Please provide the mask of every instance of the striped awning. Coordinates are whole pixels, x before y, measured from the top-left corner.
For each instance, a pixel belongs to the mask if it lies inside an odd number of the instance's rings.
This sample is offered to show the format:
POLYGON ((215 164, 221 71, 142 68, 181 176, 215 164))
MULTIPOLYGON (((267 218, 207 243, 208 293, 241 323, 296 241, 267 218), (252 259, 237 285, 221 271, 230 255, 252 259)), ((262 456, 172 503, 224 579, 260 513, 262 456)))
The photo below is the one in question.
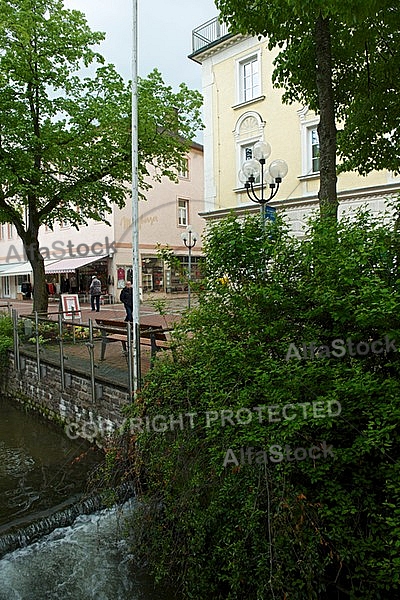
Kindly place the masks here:
POLYGON ((77 269, 84 266, 91 264, 107 257, 109 255, 104 255, 102 256, 91 256, 75 258, 65 258, 58 261, 50 265, 45 267, 46 274, 67 273, 73 273, 77 269))

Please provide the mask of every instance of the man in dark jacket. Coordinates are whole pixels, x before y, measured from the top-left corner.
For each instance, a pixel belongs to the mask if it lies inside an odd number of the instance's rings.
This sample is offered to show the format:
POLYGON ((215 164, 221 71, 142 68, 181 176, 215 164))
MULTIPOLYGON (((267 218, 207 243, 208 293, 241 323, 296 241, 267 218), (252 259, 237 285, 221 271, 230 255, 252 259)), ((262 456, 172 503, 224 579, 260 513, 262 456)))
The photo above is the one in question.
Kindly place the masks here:
POLYGON ((99 312, 100 308, 101 285, 100 281, 95 275, 92 276, 92 280, 89 288, 89 292, 91 300, 91 310, 99 312))
POLYGON ((125 305, 126 315, 125 321, 133 322, 132 310, 133 312, 133 294, 132 285, 130 281, 126 281, 125 286, 121 292, 120 297, 121 302, 125 305))

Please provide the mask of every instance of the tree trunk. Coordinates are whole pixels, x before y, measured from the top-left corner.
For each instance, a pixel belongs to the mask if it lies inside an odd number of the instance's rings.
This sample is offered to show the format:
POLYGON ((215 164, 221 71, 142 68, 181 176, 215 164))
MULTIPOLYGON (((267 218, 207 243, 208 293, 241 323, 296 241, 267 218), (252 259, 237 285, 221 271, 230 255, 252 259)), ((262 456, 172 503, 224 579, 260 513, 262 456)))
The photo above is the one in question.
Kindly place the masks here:
POLYGON ((316 23, 315 28, 316 64, 317 68, 316 81, 320 114, 320 122, 318 128, 320 151, 320 181, 319 200, 321 217, 337 221, 338 206, 336 185, 337 181, 336 170, 336 159, 337 133, 335 119, 335 110, 332 80, 332 66, 330 24, 328 18, 324 19, 320 13, 316 23))
POLYGON ((32 267, 33 273, 33 311, 47 315, 48 307, 48 294, 45 276, 44 258, 39 251, 39 247, 38 234, 32 234, 32 232, 28 232, 23 241, 25 252, 32 267))

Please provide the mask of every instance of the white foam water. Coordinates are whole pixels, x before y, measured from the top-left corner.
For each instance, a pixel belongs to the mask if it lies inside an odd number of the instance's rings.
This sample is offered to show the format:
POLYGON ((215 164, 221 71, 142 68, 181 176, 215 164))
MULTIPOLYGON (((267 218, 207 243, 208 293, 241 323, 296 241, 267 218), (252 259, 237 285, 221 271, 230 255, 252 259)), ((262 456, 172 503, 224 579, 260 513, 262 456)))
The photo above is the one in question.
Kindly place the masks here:
POLYGON ((71 526, 57 529, 34 544, 5 555, 0 562, 0 600, 143 600, 151 596, 143 596, 138 583, 133 576, 130 559, 129 546, 124 535, 126 518, 133 509, 133 502, 128 502, 121 507, 103 510, 93 514, 79 516, 71 526))

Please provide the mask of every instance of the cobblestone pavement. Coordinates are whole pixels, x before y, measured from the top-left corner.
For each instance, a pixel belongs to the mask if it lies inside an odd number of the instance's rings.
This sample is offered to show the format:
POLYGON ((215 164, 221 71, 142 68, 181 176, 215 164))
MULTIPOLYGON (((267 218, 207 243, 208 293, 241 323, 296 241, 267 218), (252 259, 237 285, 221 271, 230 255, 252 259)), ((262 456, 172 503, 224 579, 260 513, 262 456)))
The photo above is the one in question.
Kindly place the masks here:
MULTIPOLYGON (((169 328, 180 319, 183 313, 187 308, 187 295, 165 296, 158 294, 148 294, 141 305, 140 310, 140 322, 149 325, 157 325, 163 328, 169 328), (161 315, 155 304, 163 307, 165 314, 161 315)), ((127 358, 119 341, 107 345, 105 360, 100 361, 101 341, 96 339, 94 353, 96 372, 96 377, 127 386, 128 376, 127 358)), ((70 342, 64 344, 64 353, 66 361, 66 368, 70 367, 76 370, 88 373, 90 368, 88 348, 85 343, 77 341, 74 345, 70 342)), ((125 317, 125 309, 121 303, 100 306, 100 313, 92 312, 89 304, 84 302, 81 306, 81 320, 77 323, 87 325, 90 319, 94 320, 96 316, 108 319, 123 321, 125 317)), ((32 314, 33 301, 23 301, 11 300, 8 305, 17 311, 18 315, 28 315, 32 314)), ((58 351, 58 345, 44 345, 41 351, 41 356, 48 359, 52 362, 59 362, 58 351)), ((141 366, 143 376, 150 368, 150 351, 148 346, 141 345, 141 366)), ((57 302, 49 302, 49 317, 57 320, 59 306, 57 302)), ((35 346, 31 344, 25 344, 25 351, 32 355, 35 351, 35 346)), ((7 300, 0 298, 0 311, 7 311, 7 300)))
MULTIPOLYGON (((154 293, 156 294, 146 294, 143 302, 140 307, 140 322, 150 325, 159 325, 165 329, 178 320, 187 308, 187 295, 169 295, 154 293), (164 315, 160 315, 159 307, 162 307, 164 315)), ((107 304, 101 305, 99 314, 91 310, 89 303, 80 303, 82 317, 80 322, 87 325, 90 319, 94 320, 98 316, 103 318, 123 321, 125 317, 125 310, 122 304, 120 302, 113 304, 107 304)), ((19 315, 25 315, 32 314, 33 300, 24 301, 0 299, 0 306, 5 307, 9 303, 12 308, 16 309, 19 315)), ((59 308, 58 302, 54 301, 50 301, 48 310, 51 317, 56 319, 59 308)), ((192 306, 196 303, 192 301, 192 306)))

